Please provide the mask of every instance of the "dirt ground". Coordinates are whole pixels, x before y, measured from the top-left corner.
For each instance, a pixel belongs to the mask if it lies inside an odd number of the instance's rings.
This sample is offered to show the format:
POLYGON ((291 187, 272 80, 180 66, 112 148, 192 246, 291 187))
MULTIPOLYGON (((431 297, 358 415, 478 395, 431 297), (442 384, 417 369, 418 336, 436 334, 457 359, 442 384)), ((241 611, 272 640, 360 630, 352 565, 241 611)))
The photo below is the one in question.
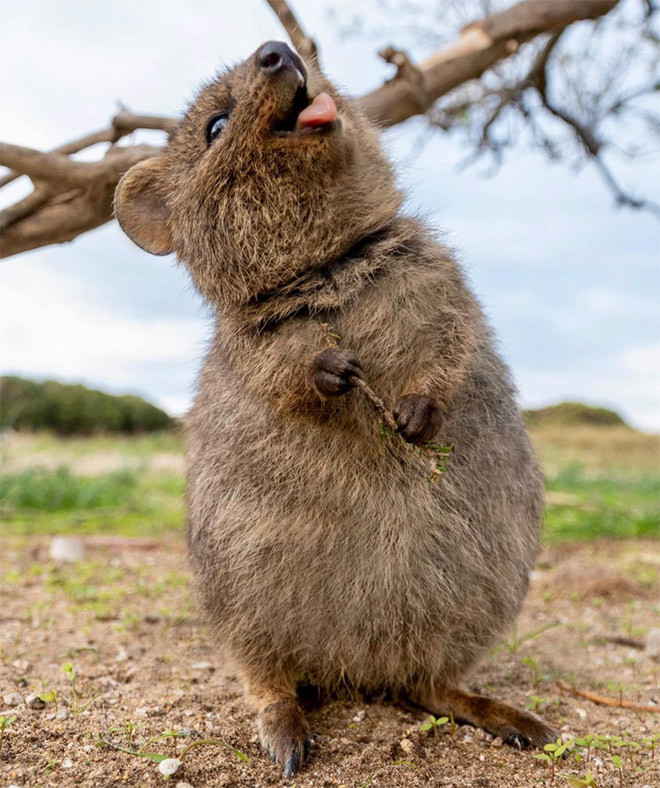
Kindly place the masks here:
MULTIPOLYGON (((253 720, 244 705, 238 681, 224 673, 210 636, 198 620, 190 596, 182 541, 174 537, 166 543, 90 538, 83 562, 60 566, 49 560, 47 539, 4 539, 0 546, 0 715, 17 718, 6 730, 0 749, 0 788, 158 786, 165 780, 153 759, 99 745, 101 739, 134 751, 149 738, 170 729, 180 733, 179 739, 160 738, 144 749, 172 756, 188 744, 207 738, 219 739, 244 754, 246 762, 228 748, 201 745, 190 750, 169 785, 186 784, 198 788, 241 788, 284 785, 277 768, 260 752, 253 720), (63 663, 74 663, 76 698, 75 708, 70 673, 62 669, 63 663), (37 694, 53 699, 27 705, 24 698, 37 694), (136 726, 130 744, 127 722, 136 726)), ((557 765, 554 785, 565 786, 591 772, 595 786, 659 787, 660 754, 642 743, 660 730, 660 714, 599 705, 559 690, 557 680, 606 697, 660 707, 660 644, 653 642, 660 624, 660 543, 637 541, 566 545, 543 553, 533 577, 532 587, 516 630, 473 675, 470 686, 520 706, 534 706, 568 738, 593 734, 619 736, 631 746, 611 750, 623 760, 620 772, 607 749, 597 749, 577 762, 574 753, 557 765)), ((551 767, 536 759, 533 751, 518 752, 485 733, 466 726, 440 728, 436 735, 418 730, 427 715, 373 698, 307 703, 313 742, 308 767, 292 781, 291 786, 362 788, 440 786, 504 788, 553 785, 551 767)))

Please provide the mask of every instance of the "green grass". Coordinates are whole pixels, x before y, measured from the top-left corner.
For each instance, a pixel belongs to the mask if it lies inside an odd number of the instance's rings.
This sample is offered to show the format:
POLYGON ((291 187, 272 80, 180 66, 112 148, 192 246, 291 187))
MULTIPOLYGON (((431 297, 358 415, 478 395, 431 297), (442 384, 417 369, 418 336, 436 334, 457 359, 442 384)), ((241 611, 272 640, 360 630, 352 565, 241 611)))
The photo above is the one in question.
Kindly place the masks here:
POLYGON ((569 464, 547 480, 549 500, 545 521, 544 538, 547 543, 602 538, 630 538, 641 537, 660 538, 660 474, 645 470, 635 474, 592 473, 579 464, 569 464))
MULTIPOLYGON (((131 438, 103 436, 63 439, 46 434, 9 437, 0 448, 0 531, 8 535, 95 533, 153 537, 171 531, 181 531, 184 523, 182 456, 184 446, 180 436, 164 433, 131 438)), ((660 537, 660 469, 657 437, 643 434, 627 428, 561 428, 556 426, 532 429, 532 435, 546 473, 549 502, 543 539, 549 543, 601 538, 660 537)))
POLYGON ((184 482, 180 476, 166 473, 154 474, 124 469, 94 476, 76 476, 64 467, 53 471, 30 469, 16 474, 0 474, 0 518, 3 532, 7 535, 93 533, 109 533, 130 536, 155 536, 167 531, 182 529, 184 520, 183 507, 184 482))
POLYGON ((8 474, 0 477, 0 499, 2 506, 10 511, 22 510, 48 512, 68 512, 79 509, 95 509, 121 506, 133 498, 137 482, 137 475, 127 469, 99 476, 85 477, 75 476, 66 468, 60 468, 53 472, 38 470, 27 470, 17 474, 8 474))

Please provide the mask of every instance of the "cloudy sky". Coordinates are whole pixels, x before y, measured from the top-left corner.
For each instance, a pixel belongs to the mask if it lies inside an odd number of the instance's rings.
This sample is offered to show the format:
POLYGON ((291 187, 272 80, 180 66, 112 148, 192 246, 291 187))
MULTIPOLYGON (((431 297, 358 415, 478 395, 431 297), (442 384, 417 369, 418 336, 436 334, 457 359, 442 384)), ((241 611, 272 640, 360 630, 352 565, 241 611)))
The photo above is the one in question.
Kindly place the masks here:
MULTIPOLYGON (((524 406, 537 406, 571 398, 614 407, 637 426, 660 431, 660 222, 648 215, 616 210, 596 173, 587 168, 578 174, 560 165, 551 166, 536 154, 516 153, 492 179, 483 178, 478 167, 458 172, 457 165, 465 153, 456 142, 438 133, 418 152, 424 121, 413 120, 386 133, 385 143, 395 160, 412 209, 422 211, 457 250, 498 333, 504 353, 514 369, 524 406)), ((168 0, 108 0, 103 4, 74 1, 25 0, 3 8, 4 43, 0 53, 2 88, 2 140, 45 149, 106 125, 118 101, 139 112, 174 115, 181 110, 197 85, 224 64, 242 59, 266 39, 285 37, 264 1, 189 0, 185 4, 168 0)), ((132 245, 113 223, 88 234, 69 245, 46 248, 0 262, 0 372, 81 381, 113 392, 139 392, 175 413, 182 413, 190 402, 209 329, 209 316, 172 258, 153 258, 132 245)), ((382 82, 390 73, 374 52, 389 40, 346 38, 327 14, 328 2, 297 3, 303 21, 320 42, 325 70, 350 93, 360 94, 382 82)), ((660 161, 618 168, 625 185, 660 200, 660 161)), ((335 16, 349 20, 354 3, 338 1, 335 16)), ((20 182, 10 196, 22 194, 20 182)))

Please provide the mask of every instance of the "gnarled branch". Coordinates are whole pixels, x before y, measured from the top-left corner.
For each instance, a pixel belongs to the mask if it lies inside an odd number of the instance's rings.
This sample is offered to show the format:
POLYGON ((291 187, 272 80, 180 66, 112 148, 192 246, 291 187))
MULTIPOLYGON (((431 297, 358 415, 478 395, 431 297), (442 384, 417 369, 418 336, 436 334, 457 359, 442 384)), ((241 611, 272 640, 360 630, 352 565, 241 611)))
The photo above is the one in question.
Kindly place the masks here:
MULTIPOLYGON (((0 213, 0 258, 42 246, 71 240, 111 219, 114 188, 122 174, 137 161, 157 154, 160 149, 150 146, 121 146, 116 143, 136 129, 154 129, 170 132, 177 127, 172 118, 136 115, 122 109, 113 119, 109 127, 46 153, 8 144, 0 144, 0 163, 11 170, 0 179, 0 188, 25 173, 34 181, 34 192, 0 213), (73 161, 71 155, 98 143, 110 145, 103 159, 93 162, 73 161)), ((483 73, 540 34, 553 33, 552 43, 563 29, 577 21, 595 19, 609 12, 619 0, 522 0, 508 9, 475 22, 463 29, 457 41, 416 65, 401 51, 391 47, 380 54, 398 68, 395 77, 357 101, 368 117, 385 128, 427 111, 435 101, 458 86, 479 79, 483 73)), ((545 47, 545 61, 541 58, 522 84, 500 91, 499 102, 483 132, 486 136, 502 109, 530 84, 535 84, 551 112, 573 126, 588 151, 597 141, 589 139, 588 132, 548 101, 545 89, 545 68, 553 43, 545 47)), ((303 30, 285 0, 268 0, 296 48, 306 57, 317 57, 316 44, 303 30)), ((653 207, 649 203, 632 198, 623 192, 596 153, 594 159, 615 190, 619 202, 634 207, 653 207)))
POLYGON ((510 8, 467 26, 462 31, 457 42, 426 59, 419 65, 425 93, 424 107, 420 110, 417 85, 412 85, 401 79, 391 81, 360 99, 360 105, 370 118, 385 127, 398 124, 412 116, 428 110, 435 101, 461 84, 480 77, 488 69, 517 49, 520 45, 541 34, 562 30, 577 21, 599 18, 614 8, 618 0, 523 0, 510 8))

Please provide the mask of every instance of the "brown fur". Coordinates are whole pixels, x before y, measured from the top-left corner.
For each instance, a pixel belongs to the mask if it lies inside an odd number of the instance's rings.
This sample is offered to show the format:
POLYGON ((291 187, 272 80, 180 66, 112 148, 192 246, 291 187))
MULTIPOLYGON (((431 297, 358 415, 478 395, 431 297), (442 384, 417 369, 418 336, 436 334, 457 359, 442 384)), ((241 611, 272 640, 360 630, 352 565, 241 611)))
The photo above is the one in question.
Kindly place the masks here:
POLYGON ((188 492, 190 554, 202 602, 223 648, 245 677, 247 692, 260 710, 261 741, 290 775, 304 758, 305 723, 295 703, 295 685, 301 678, 325 687, 404 690, 430 710, 448 709, 470 721, 541 745, 555 733, 533 716, 460 691, 465 674, 515 620, 536 554, 543 495, 541 480, 519 412, 509 373, 499 356, 481 310, 453 256, 420 221, 400 214, 401 198, 389 166, 380 149, 376 129, 310 65, 309 95, 325 90, 336 99, 343 128, 327 133, 274 137, 271 126, 291 108, 294 85, 262 75, 253 56, 202 89, 162 156, 132 169, 119 186, 116 205, 121 224, 137 242, 156 254, 174 250, 216 312, 216 331, 199 381, 198 396, 189 417, 188 492), (454 445, 449 468, 436 486, 429 483, 428 470, 398 439, 380 442, 376 415, 359 391, 351 391, 351 374, 361 374, 395 410, 402 432, 411 440, 429 438, 454 445), (207 147, 203 132, 210 118, 231 107, 229 123, 219 140, 207 147), (322 322, 330 322, 346 354, 328 358, 322 322))

